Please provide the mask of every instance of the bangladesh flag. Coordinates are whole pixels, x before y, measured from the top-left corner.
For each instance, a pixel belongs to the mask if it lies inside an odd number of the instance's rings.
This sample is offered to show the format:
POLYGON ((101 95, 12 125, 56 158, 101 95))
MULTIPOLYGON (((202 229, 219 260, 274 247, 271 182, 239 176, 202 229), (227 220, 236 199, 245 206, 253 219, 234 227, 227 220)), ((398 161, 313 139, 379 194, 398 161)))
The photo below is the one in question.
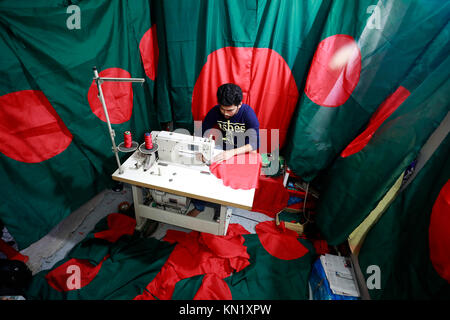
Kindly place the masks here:
POLYGON ((260 122, 261 152, 279 149, 277 142, 282 146, 287 139, 287 131, 299 98, 299 88, 307 72, 309 60, 313 53, 313 44, 318 40, 320 27, 323 23, 331 1, 284 1, 280 0, 266 1, 238 0, 220 1, 174 0, 154 1, 153 11, 156 23, 159 47, 159 64, 155 92, 158 108, 171 111, 166 113, 164 117, 165 121, 173 121, 175 128, 193 129, 193 121, 202 121, 207 112, 217 103, 216 91, 221 84, 232 82, 238 84, 243 90, 243 102, 249 104, 254 110, 260 122))
MULTIPOLYGON (((450 7, 448 2, 436 1, 333 1, 323 27, 323 31, 312 59, 304 90, 300 98, 299 106, 292 123, 290 138, 285 152, 288 165, 298 175, 307 181, 311 181, 331 165, 339 154, 365 127, 372 115, 389 95, 396 91, 429 46, 433 45, 447 24, 450 7)), ((449 41, 437 41, 435 46, 445 46, 449 41)))
MULTIPOLYGON (((417 62, 398 89, 386 98, 370 121, 367 127, 354 141, 350 143, 327 171, 323 183, 324 190, 317 208, 317 224, 330 244, 342 243, 364 220, 379 204, 401 175, 416 158, 422 147, 447 114, 449 110, 448 97, 447 93, 450 88, 449 76, 450 58, 446 57, 448 49, 434 42, 417 62)), ((436 38, 438 42, 450 30, 448 24, 436 38)))
MULTIPOLYGON (((139 77, 147 79, 144 86, 128 83, 106 83, 102 85, 112 126, 115 131, 117 145, 123 138, 123 132, 130 129, 136 141, 141 141, 145 131, 159 129, 159 124, 153 99, 153 81, 156 73, 155 62, 156 56, 150 13, 149 1, 71 1, 72 5, 67 1, 28 1, 0 2, 0 45, 2 52, 0 71, 0 164, 1 187, 0 218, 18 242, 20 248, 26 247, 46 234, 65 217, 99 192, 109 186, 110 176, 117 167, 111 148, 111 143, 105 118, 93 78, 92 67, 97 66, 101 77, 139 77)), ((126 154, 119 154, 123 161, 126 154)))

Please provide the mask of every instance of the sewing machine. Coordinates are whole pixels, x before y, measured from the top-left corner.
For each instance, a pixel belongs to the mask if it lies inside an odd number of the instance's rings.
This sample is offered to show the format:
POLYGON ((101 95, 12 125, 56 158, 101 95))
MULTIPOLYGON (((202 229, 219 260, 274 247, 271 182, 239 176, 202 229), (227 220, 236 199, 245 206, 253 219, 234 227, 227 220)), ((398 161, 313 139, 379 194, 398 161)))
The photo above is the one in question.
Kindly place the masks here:
POLYGON ((139 147, 140 151, 148 156, 143 163, 145 172, 157 160, 170 163, 190 166, 193 165, 204 165, 201 156, 208 161, 205 162, 208 164, 212 158, 215 151, 215 143, 213 139, 194 136, 174 132, 162 131, 152 131, 151 134, 155 147, 150 150, 146 150, 144 143, 139 147))
POLYGON ((153 145, 151 149, 146 149, 144 143, 129 157, 122 166, 122 174, 119 169, 111 176, 115 180, 131 184, 137 224, 136 229, 141 230, 145 224, 146 218, 194 230, 220 235, 226 234, 231 214, 229 206, 251 210, 255 189, 247 190, 237 190, 226 186, 210 172, 208 165, 214 155, 222 151, 215 149, 215 143, 213 139, 193 136, 179 133, 163 131, 153 131, 151 134, 153 145), (194 206, 190 203, 193 198, 221 205, 218 220, 214 220, 214 209, 208 207, 196 217, 191 217, 186 215, 194 206), (202 155, 206 162, 202 162, 202 155))

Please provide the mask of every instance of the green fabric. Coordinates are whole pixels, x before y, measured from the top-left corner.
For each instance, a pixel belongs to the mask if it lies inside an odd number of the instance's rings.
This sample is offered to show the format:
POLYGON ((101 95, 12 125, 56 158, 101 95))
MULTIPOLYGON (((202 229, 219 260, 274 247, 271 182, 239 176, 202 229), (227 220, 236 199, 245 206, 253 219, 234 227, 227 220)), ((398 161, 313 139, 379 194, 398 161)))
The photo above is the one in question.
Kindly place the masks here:
POLYGON ((94 234, 101 231, 109 229, 107 219, 101 219, 96 225, 92 231, 84 238, 82 242, 78 244, 71 250, 70 255, 72 258, 88 260, 92 265, 98 265, 109 252, 111 248, 111 243, 105 239, 95 238, 94 234))
POLYGON ((176 283, 172 297, 172 300, 193 300, 196 294, 200 288, 202 284, 203 279, 205 275, 198 275, 193 277, 180 280, 176 283))
MULTIPOLYGON (((301 97, 296 115, 292 118, 289 143, 285 149, 287 163, 292 170, 306 181, 311 181, 332 164, 341 151, 362 131, 373 113, 383 101, 401 85, 409 85, 403 81, 411 73, 413 68, 422 68, 414 65, 416 61, 421 58, 425 51, 440 51, 433 64, 443 61, 448 53, 448 32, 447 26, 450 6, 448 2, 423 0, 419 1, 400 0, 402 1, 386 1, 380 10, 381 28, 370 28, 366 23, 368 17, 367 8, 379 1, 333 1, 325 21, 319 41, 336 34, 346 34, 352 36, 357 42, 361 52, 362 67, 359 81, 351 96, 343 105, 336 107, 321 107, 312 102, 304 93, 301 97)), ((435 66, 423 65, 422 70, 426 76, 435 66)), ((423 78, 419 75, 414 82, 421 82, 423 78)))
MULTIPOLYGON (((317 209, 317 224, 329 244, 334 245, 344 242, 350 234, 371 212, 392 186, 400 175, 417 156, 422 146, 438 126, 449 110, 448 93, 450 89, 450 58, 444 58, 441 63, 435 66, 433 71, 421 78, 422 82, 411 93, 405 101, 378 129, 367 146, 362 151, 345 158, 339 157, 326 173, 323 185, 323 189, 317 209)), ((417 66, 421 69, 430 69, 431 65, 422 65, 423 60, 419 60, 417 66)), ((408 79, 413 78, 423 73, 411 73, 408 79)), ((450 30, 448 25, 443 32, 450 30)))
POLYGON ((300 222, 303 214, 294 212, 283 211, 279 213, 279 219, 280 221, 293 222, 300 222))
POLYGON ((274 257, 265 250, 260 241, 257 234, 252 234, 248 235, 244 235, 245 241, 244 243, 250 256, 250 265, 239 272, 235 273, 229 277, 224 279, 230 289, 233 300, 305 300, 309 299, 308 281, 315 255, 313 247, 308 241, 301 239, 298 240, 309 250, 304 256, 294 260, 284 260, 274 257))
POLYGON ((380 289, 375 288, 368 290, 372 299, 435 299, 450 300, 450 284, 438 275, 430 260, 428 235, 430 220, 433 205, 440 191, 450 177, 450 134, 447 137, 411 183, 395 201, 368 233, 359 255, 359 265, 367 280, 371 273, 366 273, 367 268, 372 265, 380 267, 380 289))
MULTIPOLYGON (((65 151, 41 163, 24 163, 0 154, 0 192, 3 196, 0 205, 0 217, 16 240, 21 249, 40 239, 65 217, 111 184, 110 176, 117 168, 106 123, 93 114, 88 103, 87 95, 93 76, 92 68, 96 65, 99 71, 114 67, 125 69, 134 77, 147 78, 144 86, 133 84, 133 113, 131 119, 124 123, 111 125, 116 133, 116 144, 122 141, 122 131, 130 130, 139 142, 145 131, 160 129, 153 100, 153 82, 145 76, 139 50, 139 41, 146 30, 151 27, 150 6, 149 1, 99 1, 95 0, 72 2, 80 7, 81 17, 81 29, 68 30, 65 20, 71 15, 66 13, 67 1, 27 1, 16 2, 0 1, 0 46, 2 53, 0 68, 0 95, 23 90, 41 90, 73 136, 72 141, 65 151)), ((129 154, 119 153, 123 162, 129 154)))
POLYGON ((93 238, 93 234, 98 231, 105 230, 105 219, 102 219, 85 239, 73 248, 64 259, 60 261, 50 270, 44 270, 33 276, 32 282, 26 293, 27 299, 34 300, 130 300, 141 294, 144 289, 156 276, 172 252, 174 245, 151 238, 140 238, 137 234, 123 236, 113 244, 105 240, 93 238), (107 254, 111 255, 102 264, 99 272, 89 284, 79 289, 65 292, 60 292, 52 288, 48 283, 45 277, 49 272, 73 258, 78 259, 87 259, 96 266, 107 254))

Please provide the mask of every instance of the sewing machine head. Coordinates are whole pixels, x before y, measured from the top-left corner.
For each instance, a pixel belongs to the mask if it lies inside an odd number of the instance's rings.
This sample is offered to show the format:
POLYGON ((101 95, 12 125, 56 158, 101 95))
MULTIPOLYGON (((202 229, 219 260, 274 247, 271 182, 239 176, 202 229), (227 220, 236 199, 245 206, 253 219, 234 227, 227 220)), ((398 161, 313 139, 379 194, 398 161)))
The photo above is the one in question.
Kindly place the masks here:
MULTIPOLYGON (((203 138, 174 132, 162 131, 152 131, 151 134, 154 151, 149 151, 140 149, 141 153, 145 154, 145 159, 143 165, 144 172, 150 169, 158 159, 160 166, 164 163, 168 163, 187 166, 196 165, 205 165, 201 156, 209 162, 212 158, 213 152, 216 144, 212 138, 203 138)), ((151 196, 156 206, 165 210, 185 214, 189 208, 190 202, 189 198, 157 190, 150 190, 151 196)), ((161 175, 160 167, 156 165, 157 169, 151 171, 150 174, 161 175)))
POLYGON ((203 165, 204 163, 201 158, 202 154, 207 163, 211 160, 215 146, 215 141, 211 138, 204 138, 175 132, 161 131, 152 131, 152 139, 158 146, 158 156, 160 161, 186 165, 203 165))

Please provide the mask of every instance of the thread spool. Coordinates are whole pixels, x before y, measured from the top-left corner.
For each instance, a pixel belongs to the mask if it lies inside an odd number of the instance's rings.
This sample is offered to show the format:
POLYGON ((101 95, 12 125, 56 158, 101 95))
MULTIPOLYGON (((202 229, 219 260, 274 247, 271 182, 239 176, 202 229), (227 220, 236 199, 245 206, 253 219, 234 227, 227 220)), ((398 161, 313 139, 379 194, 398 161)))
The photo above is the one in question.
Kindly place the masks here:
POLYGON ((145 138, 145 148, 147 149, 151 149, 153 148, 152 137, 150 133, 145 133, 144 140, 145 138))
POLYGON ((132 144, 132 136, 130 131, 125 131, 124 134, 124 147, 127 148, 131 148, 132 144))

